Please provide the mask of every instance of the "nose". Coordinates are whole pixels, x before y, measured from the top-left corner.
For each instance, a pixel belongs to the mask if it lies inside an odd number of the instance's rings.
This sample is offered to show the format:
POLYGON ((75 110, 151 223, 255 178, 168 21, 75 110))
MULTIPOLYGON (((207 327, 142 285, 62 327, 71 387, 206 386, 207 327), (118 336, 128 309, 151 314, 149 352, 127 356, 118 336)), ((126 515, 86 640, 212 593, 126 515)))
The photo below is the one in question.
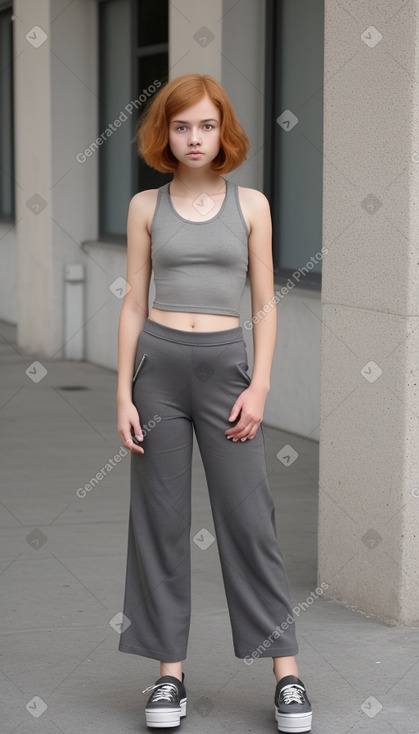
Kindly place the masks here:
POLYGON ((200 139, 199 137, 198 130, 194 128, 191 128, 189 135, 189 139, 188 141, 189 145, 193 146, 201 144, 200 143, 200 139))

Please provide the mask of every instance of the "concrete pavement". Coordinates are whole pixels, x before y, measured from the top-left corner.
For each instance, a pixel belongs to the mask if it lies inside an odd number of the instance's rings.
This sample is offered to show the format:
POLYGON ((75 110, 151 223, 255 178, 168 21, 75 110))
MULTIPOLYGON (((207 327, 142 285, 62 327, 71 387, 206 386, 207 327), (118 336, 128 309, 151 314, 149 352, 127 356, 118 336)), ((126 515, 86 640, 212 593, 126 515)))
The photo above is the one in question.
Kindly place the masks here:
MULTIPOLYGON (((38 360, 18 353, 14 326, 0 322, 1 491, 0 517, 1 641, 1 733, 84 734, 114 734, 122 732, 146 732, 143 710, 147 696, 140 691, 158 678, 158 662, 117 651, 118 623, 124 585, 129 497, 129 455, 124 457, 116 427, 116 373, 91 364, 38 360)), ((297 633, 300 649, 297 662, 313 706, 313 734, 419 734, 418 672, 419 628, 397 628, 316 593, 317 495, 318 444, 264 425, 271 486, 275 502, 278 536, 291 583, 293 603, 298 610, 297 633), (298 460, 287 469, 275 455, 288 442, 299 452, 298 460)), ((192 540, 192 619, 187 660, 184 665, 189 711, 178 730, 188 734, 275 733, 273 697, 275 685, 270 657, 248 664, 234 657, 230 627, 216 543, 204 550, 192 540)), ((193 537, 202 527, 214 533, 202 462, 195 442, 193 472, 193 537)))

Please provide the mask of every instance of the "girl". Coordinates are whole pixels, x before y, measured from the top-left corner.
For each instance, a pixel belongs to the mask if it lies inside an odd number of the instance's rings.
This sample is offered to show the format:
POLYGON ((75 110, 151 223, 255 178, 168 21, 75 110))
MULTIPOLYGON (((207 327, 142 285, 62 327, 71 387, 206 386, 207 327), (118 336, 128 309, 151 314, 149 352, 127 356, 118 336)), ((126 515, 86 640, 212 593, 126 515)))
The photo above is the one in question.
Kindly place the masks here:
POLYGON ((298 652, 287 577, 277 539, 274 506, 267 474, 262 418, 270 381, 277 326, 274 293, 270 211, 266 197, 258 191, 238 186, 222 176, 243 163, 250 146, 229 99, 219 82, 207 75, 187 74, 169 82, 158 91, 139 124, 138 148, 145 161, 160 172, 173 172, 173 179, 159 188, 137 193, 130 202, 128 216, 127 292, 121 309, 118 338, 118 430, 124 445, 131 451, 131 487, 123 625, 118 650, 160 660, 160 678, 142 692, 152 692, 146 705, 146 724, 151 727, 177 726, 185 715, 187 701, 182 663, 186 656, 190 619, 191 456, 194 429, 205 471, 233 637, 234 654, 239 658, 272 657, 276 686, 274 696, 276 721, 281 731, 304 732, 311 730, 311 707, 293 655, 298 652), (247 352, 239 320, 241 299, 248 271, 250 279, 253 315, 259 314, 253 329, 254 361, 252 376, 248 374, 247 352), (150 276, 153 268, 156 293, 150 313, 148 303, 150 276))

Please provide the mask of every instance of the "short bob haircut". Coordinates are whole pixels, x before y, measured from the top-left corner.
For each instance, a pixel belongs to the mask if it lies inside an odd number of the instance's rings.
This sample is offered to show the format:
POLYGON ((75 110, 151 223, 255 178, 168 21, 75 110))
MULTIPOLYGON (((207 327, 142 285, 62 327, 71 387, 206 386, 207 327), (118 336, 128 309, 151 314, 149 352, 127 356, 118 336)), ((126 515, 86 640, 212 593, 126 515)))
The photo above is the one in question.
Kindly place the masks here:
POLYGON ((172 153, 169 144, 169 121, 182 110, 196 103, 207 93, 220 112, 220 150, 211 164, 211 170, 219 174, 228 173, 243 163, 250 146, 246 133, 238 120, 232 103, 220 83, 210 75, 186 74, 172 80, 164 85, 149 103, 144 113, 139 119, 136 134, 138 152, 149 166, 161 172, 174 172, 178 166, 178 161, 172 153))

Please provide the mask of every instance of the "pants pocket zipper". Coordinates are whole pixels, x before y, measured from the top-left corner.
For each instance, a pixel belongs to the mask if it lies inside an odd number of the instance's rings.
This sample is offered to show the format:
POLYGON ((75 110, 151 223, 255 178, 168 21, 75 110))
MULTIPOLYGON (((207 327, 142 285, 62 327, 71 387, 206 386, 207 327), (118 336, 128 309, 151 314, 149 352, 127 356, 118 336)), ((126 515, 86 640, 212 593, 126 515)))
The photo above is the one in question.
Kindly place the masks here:
POLYGON ((132 383, 134 384, 138 376, 140 370, 142 366, 144 361, 147 356, 146 354, 143 354, 139 363, 138 366, 135 371, 132 379, 132 383))
POLYGON ((240 366, 240 363, 236 363, 236 365, 239 371, 246 380, 250 386, 251 378, 247 372, 240 366))

